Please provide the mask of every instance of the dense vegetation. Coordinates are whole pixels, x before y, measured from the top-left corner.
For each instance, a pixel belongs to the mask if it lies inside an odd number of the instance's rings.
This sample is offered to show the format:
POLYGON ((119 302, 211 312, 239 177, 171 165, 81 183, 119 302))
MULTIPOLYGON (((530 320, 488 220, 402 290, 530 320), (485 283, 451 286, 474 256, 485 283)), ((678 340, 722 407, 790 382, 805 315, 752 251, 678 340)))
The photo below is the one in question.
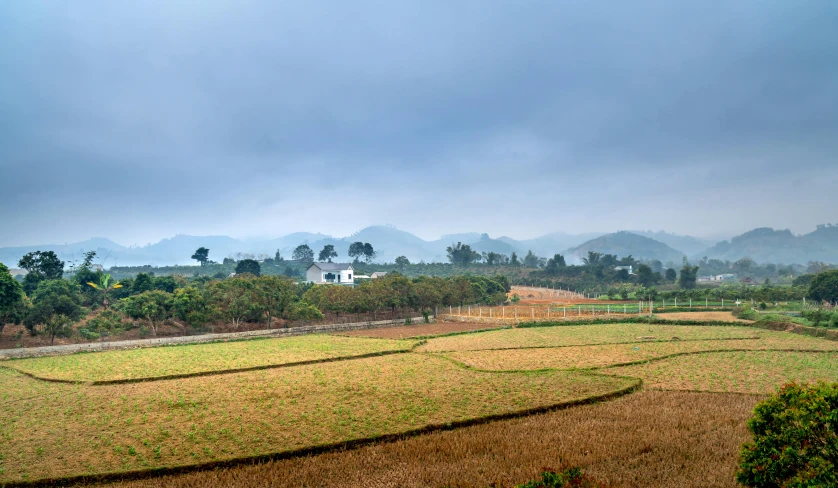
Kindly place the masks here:
POLYGON ((784 386, 774 395, 757 405, 748 425, 755 439, 743 447, 737 481, 748 487, 792 487, 838 486, 838 384, 821 383, 814 385, 800 385, 793 383, 784 386))
POLYGON ((298 282, 288 277, 260 273, 260 263, 245 258, 237 263, 239 273, 227 278, 160 276, 144 273, 117 282, 108 274, 92 268, 89 261, 64 279, 61 261, 57 278, 40 273, 34 265, 30 283, 38 285, 24 295, 24 287, 10 276, 8 269, 0 267, 0 317, 3 323, 23 323, 32 334, 44 334, 51 339, 71 336, 76 330, 85 339, 96 339, 104 335, 113 335, 139 325, 141 333, 156 335, 163 323, 185 328, 203 329, 216 323, 229 324, 236 330, 244 323, 264 323, 269 329, 276 320, 285 325, 290 321, 322 319, 326 313, 337 317, 351 313, 367 313, 376 316, 379 312, 409 309, 425 312, 438 305, 460 305, 468 303, 497 304, 505 302, 511 284, 504 276, 488 277, 469 275, 442 278, 422 276, 412 279, 398 273, 391 273, 382 278, 367 281, 354 287, 336 286, 315 286, 298 282), (99 311, 79 328, 73 326, 94 309, 99 311))

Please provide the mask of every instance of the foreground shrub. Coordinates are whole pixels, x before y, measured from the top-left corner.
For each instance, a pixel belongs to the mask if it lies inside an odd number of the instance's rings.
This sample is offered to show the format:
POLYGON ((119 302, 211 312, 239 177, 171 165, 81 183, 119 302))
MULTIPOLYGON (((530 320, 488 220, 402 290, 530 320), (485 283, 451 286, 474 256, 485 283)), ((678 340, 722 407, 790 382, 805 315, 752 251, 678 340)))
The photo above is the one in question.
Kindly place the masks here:
POLYGON ((754 441, 745 444, 742 449, 737 479, 741 484, 751 487, 813 487, 838 486, 838 383, 830 384, 821 382, 816 385, 800 385, 793 383, 785 385, 774 395, 756 406, 753 417, 748 421, 748 426, 754 436, 754 441))
POLYGON ((528 482, 517 486, 516 488, 603 488, 605 485, 595 481, 583 473, 581 469, 577 468, 569 468, 559 472, 547 469, 543 472, 540 479, 534 480, 528 482))

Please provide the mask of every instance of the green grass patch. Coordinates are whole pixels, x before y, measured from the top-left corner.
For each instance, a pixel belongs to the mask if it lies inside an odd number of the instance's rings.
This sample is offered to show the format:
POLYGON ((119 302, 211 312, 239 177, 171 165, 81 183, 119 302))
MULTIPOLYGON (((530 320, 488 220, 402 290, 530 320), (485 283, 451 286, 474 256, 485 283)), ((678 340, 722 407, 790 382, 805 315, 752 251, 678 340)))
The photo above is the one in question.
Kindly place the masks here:
POLYGON ((130 380, 256 368, 303 362, 408 350, 420 342, 416 340, 398 340, 322 335, 317 334, 292 337, 242 341, 223 343, 197 344, 99 352, 7 361, 4 365, 41 378, 81 382, 130 380))

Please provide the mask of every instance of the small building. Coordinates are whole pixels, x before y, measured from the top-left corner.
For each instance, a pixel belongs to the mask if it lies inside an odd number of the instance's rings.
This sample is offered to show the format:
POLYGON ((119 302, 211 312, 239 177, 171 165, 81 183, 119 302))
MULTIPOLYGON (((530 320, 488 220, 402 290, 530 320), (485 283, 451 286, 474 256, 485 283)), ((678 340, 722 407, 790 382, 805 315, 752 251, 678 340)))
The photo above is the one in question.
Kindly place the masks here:
POLYGON ((627 271, 629 275, 634 274, 633 271, 633 266, 629 265, 630 266, 617 266, 613 269, 616 271, 620 271, 625 270, 627 271))
POLYGON ((389 273, 385 272, 374 272, 369 276, 373 279, 381 278, 387 275, 389 273))
POLYGON ((310 265, 306 271, 306 281, 317 284, 329 283, 347 285, 354 285, 353 272, 353 268, 351 264, 347 263, 321 263, 315 262, 310 265))
POLYGON ((736 276, 733 274, 727 273, 729 274, 722 274, 711 277, 711 281, 729 281, 734 280, 736 276))

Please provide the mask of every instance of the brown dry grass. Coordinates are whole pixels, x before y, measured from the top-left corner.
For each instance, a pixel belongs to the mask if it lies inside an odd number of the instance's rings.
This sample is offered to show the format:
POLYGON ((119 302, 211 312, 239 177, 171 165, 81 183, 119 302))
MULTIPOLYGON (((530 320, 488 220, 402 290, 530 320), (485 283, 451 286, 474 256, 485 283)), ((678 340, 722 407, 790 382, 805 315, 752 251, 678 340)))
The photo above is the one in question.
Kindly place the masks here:
POLYGON ((121 385, 94 386, 49 383, 29 378, 7 369, 0 369, 0 435, 0 482, 195 464, 217 460, 267 454, 406 431, 427 426, 526 410, 611 392, 634 385, 636 380, 599 375, 559 372, 544 374, 493 374, 465 370, 444 359, 409 353, 365 359, 224 375, 121 385))
POLYGON ((534 478, 544 466, 583 465, 588 473, 616 487, 736 487, 733 477, 737 462, 739 446, 749 438, 745 423, 759 397, 733 394, 645 391, 615 401, 415 437, 396 442, 377 444, 358 449, 242 467, 223 469, 116 484, 122 488, 279 487, 438 487, 451 485, 483 488, 495 481, 507 486, 534 478))
POLYGON ((638 365, 604 369, 603 372, 642 378, 646 387, 669 390, 694 390, 724 392, 769 393, 775 391, 777 387, 788 381, 811 382, 819 380, 838 381, 838 352, 818 353, 762 351, 746 351, 742 352, 725 352, 676 357, 638 365))
POLYGON ((369 337, 389 339, 404 339, 418 337, 448 334, 452 333, 461 332, 490 329, 503 327, 503 324, 494 324, 459 322, 445 322, 441 321, 436 323, 416 325, 360 330, 347 332, 342 332, 336 335, 360 337, 369 337))
MULTIPOLYGON (((667 341, 674 336, 684 340, 707 339, 752 338, 769 332, 747 327, 721 326, 690 326, 631 323, 610 324, 570 325, 509 329, 430 339, 427 344, 419 347, 417 351, 432 352, 477 350, 503 348, 546 347, 628 342, 636 342, 640 336, 650 336, 667 341)), ((818 342, 824 342, 816 339, 812 340, 818 342)))
POLYGON ((735 318, 731 312, 698 312, 677 312, 658 314, 654 315, 657 319, 666 320, 691 320, 713 322, 751 323, 751 321, 735 318))
POLYGON ((761 350, 782 349, 838 351, 838 343, 781 333, 768 333, 752 339, 649 342, 626 344, 615 344, 591 346, 577 346, 549 348, 445 352, 445 356, 474 368, 488 370, 533 370, 553 368, 563 369, 572 368, 594 368, 655 358, 672 354, 726 350, 761 350))

